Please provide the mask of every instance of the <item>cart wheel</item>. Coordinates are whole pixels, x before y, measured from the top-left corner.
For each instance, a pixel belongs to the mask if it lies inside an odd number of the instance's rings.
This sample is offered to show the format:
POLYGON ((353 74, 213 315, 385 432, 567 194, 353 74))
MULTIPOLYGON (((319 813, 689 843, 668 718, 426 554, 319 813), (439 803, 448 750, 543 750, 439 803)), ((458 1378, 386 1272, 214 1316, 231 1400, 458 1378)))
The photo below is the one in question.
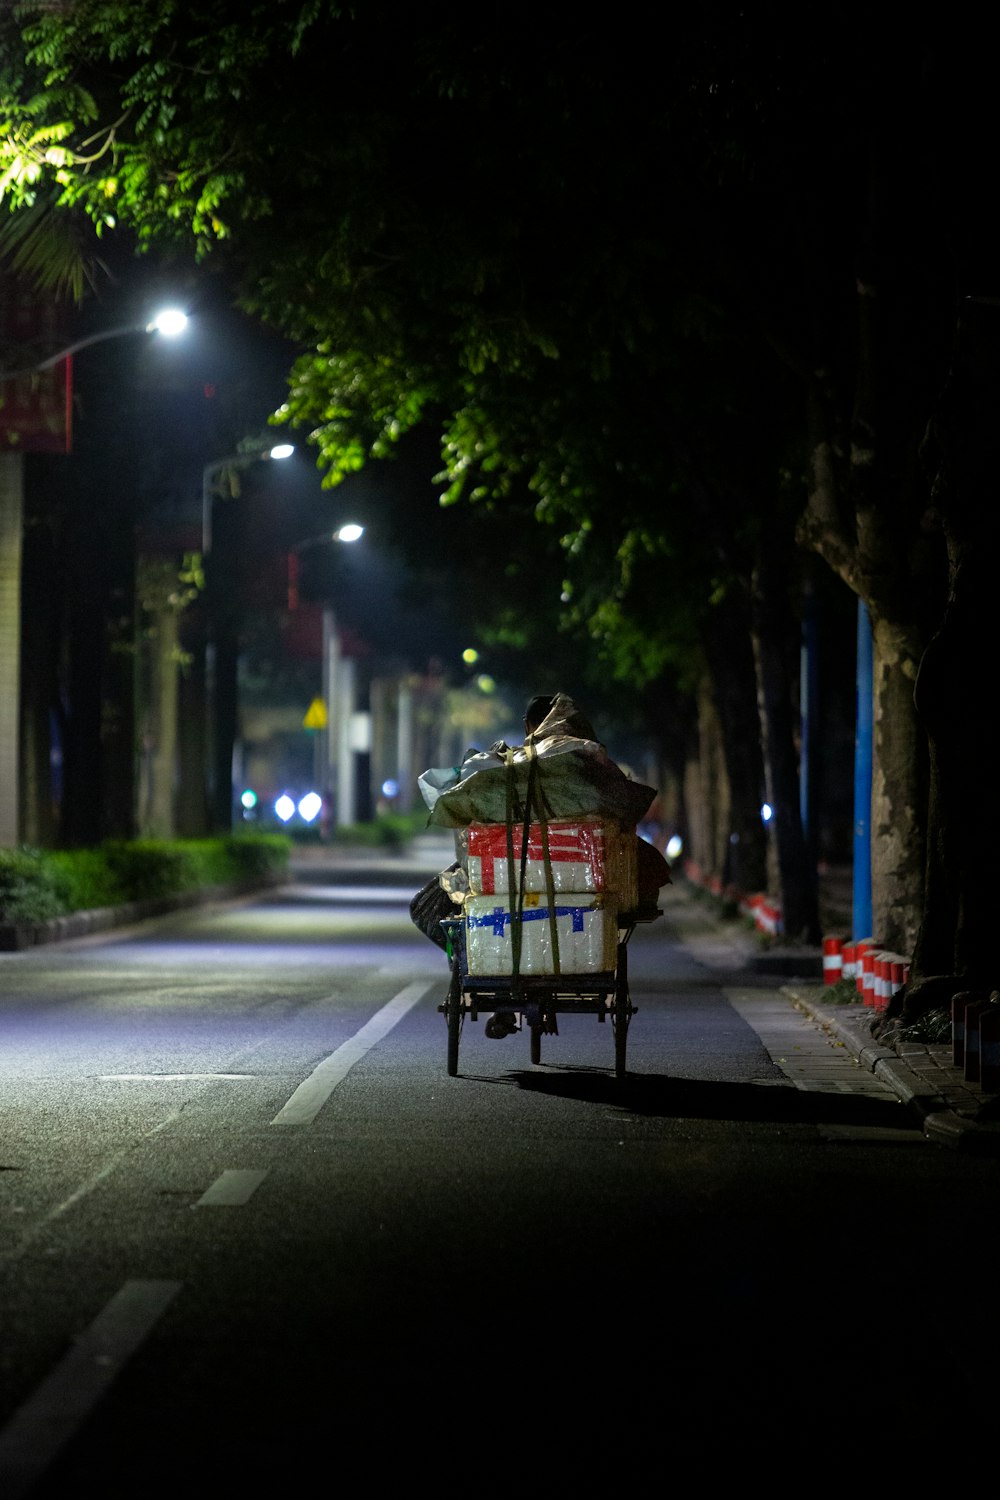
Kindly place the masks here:
POLYGON ((451 977, 445 1009, 448 1030, 447 1067, 448 1076, 455 1077, 458 1071, 459 1044, 463 1018, 462 988, 461 973, 456 961, 451 977))
POLYGON ((541 1060, 541 1039, 542 1029, 541 1025, 532 1025, 530 1028, 530 1060, 532 1064, 539 1064, 541 1060))
POLYGON ((625 945, 621 943, 618 950, 618 964, 612 1010, 612 1023, 615 1047, 615 1076, 622 1079, 626 1074, 627 1032, 633 1009, 628 988, 627 965, 627 951, 625 945))

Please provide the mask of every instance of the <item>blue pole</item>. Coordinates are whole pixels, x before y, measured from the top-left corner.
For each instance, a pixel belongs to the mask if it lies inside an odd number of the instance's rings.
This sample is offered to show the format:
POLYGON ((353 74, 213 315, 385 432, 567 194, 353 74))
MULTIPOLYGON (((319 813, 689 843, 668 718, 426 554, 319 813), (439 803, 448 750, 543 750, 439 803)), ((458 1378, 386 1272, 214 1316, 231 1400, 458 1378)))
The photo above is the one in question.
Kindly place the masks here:
POLYGON ((872 753, 873 737, 873 692, 872 637, 869 616, 864 602, 859 599, 857 622, 856 723, 854 782, 853 896, 853 941, 872 937, 871 840, 872 753))

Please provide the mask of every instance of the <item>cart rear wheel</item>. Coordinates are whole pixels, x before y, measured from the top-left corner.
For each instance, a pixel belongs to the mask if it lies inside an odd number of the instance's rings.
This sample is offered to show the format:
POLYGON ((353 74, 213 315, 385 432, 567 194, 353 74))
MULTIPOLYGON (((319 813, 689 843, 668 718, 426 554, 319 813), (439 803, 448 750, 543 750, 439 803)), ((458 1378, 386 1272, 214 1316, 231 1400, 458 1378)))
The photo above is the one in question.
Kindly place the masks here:
POLYGON ((447 1060, 447 1076, 455 1077, 458 1071, 459 1044, 463 1018, 462 987, 461 974, 456 960, 452 974, 446 1004, 446 1016, 448 1031, 447 1060))
POLYGON ((541 1025, 532 1025, 530 1028, 530 1060, 533 1065, 541 1063, 541 1039, 542 1029, 541 1025))

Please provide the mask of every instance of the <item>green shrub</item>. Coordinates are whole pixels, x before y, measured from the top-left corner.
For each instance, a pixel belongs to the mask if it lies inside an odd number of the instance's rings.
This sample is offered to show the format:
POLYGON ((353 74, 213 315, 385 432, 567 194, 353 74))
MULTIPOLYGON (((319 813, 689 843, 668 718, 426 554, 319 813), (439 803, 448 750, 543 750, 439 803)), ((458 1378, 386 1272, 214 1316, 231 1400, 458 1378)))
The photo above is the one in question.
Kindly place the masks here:
POLYGON ((148 839, 130 841, 108 841, 102 846, 110 869, 120 885, 127 901, 148 901, 198 888, 198 861, 188 844, 148 839))
POLYGON ((384 813, 367 823, 337 826, 335 842, 365 847, 383 848, 393 850, 401 849, 414 836, 425 831, 427 826, 427 816, 426 811, 415 813, 384 813))
POLYGON ((41 922, 64 914, 70 909, 68 887, 60 872, 52 866, 42 852, 27 847, 14 850, 0 849, 0 922, 41 922))
POLYGON ((56 872, 66 893, 69 911, 94 910, 123 903, 127 897, 119 879, 109 863, 105 851, 99 848, 48 852, 45 857, 47 863, 56 872))
POLYGON ((241 881, 281 874, 287 867, 293 841, 285 834, 252 834, 238 833, 223 841, 222 847, 228 870, 227 878, 241 881))
POLYGON ((0 849, 0 922, 39 922, 71 912, 160 899, 213 886, 245 886, 281 874, 287 867, 292 844, 285 834, 241 833, 226 837, 196 840, 111 840, 96 848, 53 851, 0 849))

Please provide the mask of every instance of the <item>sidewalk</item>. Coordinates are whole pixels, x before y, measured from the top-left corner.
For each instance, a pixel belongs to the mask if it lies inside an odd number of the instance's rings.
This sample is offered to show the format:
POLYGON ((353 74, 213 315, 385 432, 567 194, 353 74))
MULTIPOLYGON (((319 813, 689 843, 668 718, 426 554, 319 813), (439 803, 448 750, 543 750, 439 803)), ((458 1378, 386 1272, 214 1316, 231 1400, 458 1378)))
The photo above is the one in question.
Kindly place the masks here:
POLYGON ((933 1144, 971 1154, 1000 1157, 1000 1095, 986 1092, 976 1083, 964 1080, 964 1069, 953 1063, 951 1046, 901 1042, 886 1047, 872 1038, 870 1028, 874 1013, 862 1004, 855 1006, 824 1002, 824 985, 795 982, 780 987, 789 1000, 837 1039, 855 1059, 893 1089, 900 1101, 911 1106, 921 1120, 924 1135, 933 1144))
POLYGON ((781 980, 779 991, 841 1044, 860 1066, 865 1067, 916 1112, 927 1140, 943 1147, 971 1154, 1000 1157, 1000 1094, 985 1092, 979 1084, 964 1080, 964 1069, 953 1062, 951 1044, 879 1043, 870 1032, 875 1012, 860 1001, 855 1005, 832 1002, 823 979, 822 948, 782 943, 763 948, 758 934, 741 921, 722 917, 718 905, 695 886, 681 879, 662 893, 660 904, 677 938, 712 967, 769 976, 781 980))

